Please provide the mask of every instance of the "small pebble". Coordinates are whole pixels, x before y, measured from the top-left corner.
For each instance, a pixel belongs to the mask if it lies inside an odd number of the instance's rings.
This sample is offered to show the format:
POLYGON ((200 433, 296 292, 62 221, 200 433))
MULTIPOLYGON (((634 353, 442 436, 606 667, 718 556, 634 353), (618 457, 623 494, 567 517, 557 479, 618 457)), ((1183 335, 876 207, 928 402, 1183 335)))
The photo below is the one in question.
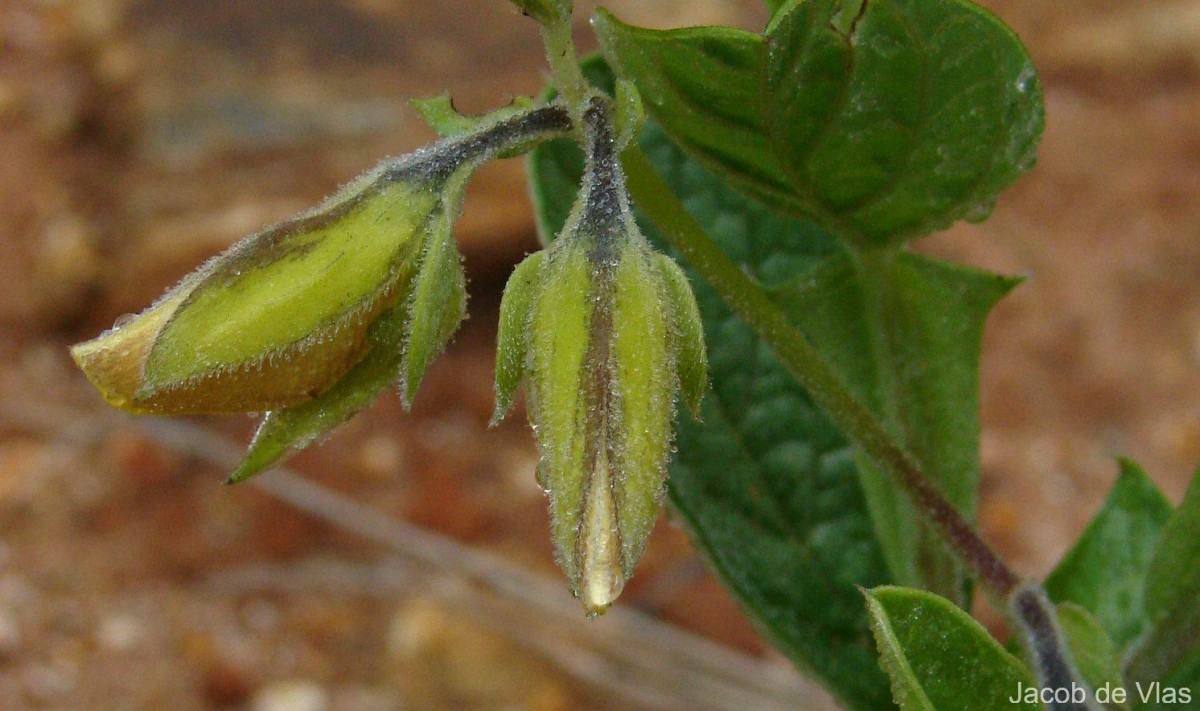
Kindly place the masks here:
POLYGON ((21 635, 19 627, 16 620, 8 610, 0 609, 0 658, 12 656, 18 652, 21 644, 21 635))
POLYGON ((254 711, 326 711, 330 704, 328 692, 314 682, 302 680, 272 682, 259 690, 255 695, 251 706, 254 711))
POLYGON ((396 692, 385 689, 362 686, 353 686, 340 689, 334 693, 332 703, 333 711, 395 711, 403 707, 402 699, 396 692))
POLYGON ((145 634, 142 623, 131 615, 117 614, 102 621, 96 630, 96 637, 99 644, 107 650, 115 652, 123 652, 134 648, 145 634))
POLYGON ((0 82, 0 122, 18 116, 22 109, 23 98, 15 87, 8 83, 0 82))
POLYGON ((394 478, 400 473, 405 464, 405 451, 402 443, 395 436, 372 436, 362 444, 359 454, 360 463, 365 472, 373 478, 379 479, 394 478))
POLYGON ((60 700, 76 688, 76 680, 61 670, 56 669, 50 666, 38 665, 26 669, 23 674, 24 687, 26 692, 31 699, 43 704, 52 704, 60 700))
POLYGON ((255 599, 247 602, 242 611, 243 622, 248 629, 257 632, 268 632, 277 628, 282 618, 282 614, 276 605, 265 599, 255 599))

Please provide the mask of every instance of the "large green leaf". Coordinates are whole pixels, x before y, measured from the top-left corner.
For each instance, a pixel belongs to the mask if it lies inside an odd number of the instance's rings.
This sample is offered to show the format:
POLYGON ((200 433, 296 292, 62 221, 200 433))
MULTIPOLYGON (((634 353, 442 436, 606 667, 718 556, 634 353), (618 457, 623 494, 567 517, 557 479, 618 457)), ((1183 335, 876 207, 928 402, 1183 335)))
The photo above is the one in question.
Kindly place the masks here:
POLYGON ((884 586, 865 593, 884 668, 891 678, 894 695, 903 711, 974 711, 982 709, 1041 709, 1041 704, 1023 701, 1009 702, 1019 691, 1034 688, 1033 678, 1019 660, 1007 652, 972 618, 950 602, 926 591, 884 586))
MULTIPOLYGON (((1121 473, 1099 513, 1046 581, 1046 590, 1054 600, 1062 602, 1060 614, 1073 602, 1094 615, 1097 623, 1114 642, 1118 654, 1125 659, 1125 688, 1131 707, 1142 709, 1170 709, 1188 705, 1183 693, 1200 701, 1200 584, 1194 572, 1200 561, 1200 487, 1194 482, 1182 506, 1176 512, 1135 462, 1121 461, 1121 473)), ((1059 619, 1071 640, 1078 664, 1086 672, 1085 659, 1104 653, 1094 644, 1081 649, 1078 633, 1073 635, 1068 614, 1059 619)))
POLYGON ((1073 547, 1046 580, 1046 591, 1054 602, 1068 601, 1078 604, 1093 614, 1120 649, 1124 649, 1149 628, 1143 596, 1146 574, 1162 529, 1171 514, 1171 506, 1155 485, 1135 463, 1122 460, 1120 474, 1101 509, 1073 547))
POLYGON ((1000 191, 1032 165, 1043 124, 1043 106, 1038 78, 1020 41, 998 19, 968 0, 793 0, 778 10, 764 36, 717 27, 659 31, 629 27, 603 11, 594 19, 603 49, 622 77, 633 80, 648 102, 649 112, 688 153, 730 177, 741 188, 780 209, 811 218, 859 245, 880 245, 926 234, 960 219, 983 219, 1000 191))
MULTIPOLYGON (((979 473, 978 362, 983 323, 992 306, 1014 286, 1014 279, 936 261, 918 254, 902 253, 893 258, 856 266, 846 255, 835 256, 776 291, 776 300, 785 305, 851 389, 882 418, 948 500, 970 519, 974 514, 979 473)), ((896 582, 930 589, 962 605, 966 603, 962 577, 952 556, 907 500, 862 457, 860 465, 877 532, 896 582)))

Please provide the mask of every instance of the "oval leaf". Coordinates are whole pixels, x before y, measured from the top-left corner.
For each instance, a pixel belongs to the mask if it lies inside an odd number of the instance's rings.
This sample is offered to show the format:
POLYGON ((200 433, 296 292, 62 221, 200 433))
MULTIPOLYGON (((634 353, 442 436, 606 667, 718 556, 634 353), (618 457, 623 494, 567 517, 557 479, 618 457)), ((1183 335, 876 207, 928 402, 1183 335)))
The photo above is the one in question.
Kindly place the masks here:
POLYGON ((900 587, 881 587, 865 592, 867 604, 884 669, 891 678, 895 700, 903 711, 972 711, 978 709, 1025 709, 1041 711, 1041 704, 1022 701, 1019 691, 1036 688, 1032 676, 1019 660, 1004 650, 981 625, 952 603, 929 592, 900 587))
POLYGON ((606 58, 622 77, 634 82, 651 117, 691 156, 732 179, 741 188, 770 204, 786 207, 792 198, 788 177, 776 157, 760 107, 759 81, 765 70, 765 44, 758 35, 726 27, 680 29, 664 31, 642 29, 623 24, 603 9, 592 20, 606 58))

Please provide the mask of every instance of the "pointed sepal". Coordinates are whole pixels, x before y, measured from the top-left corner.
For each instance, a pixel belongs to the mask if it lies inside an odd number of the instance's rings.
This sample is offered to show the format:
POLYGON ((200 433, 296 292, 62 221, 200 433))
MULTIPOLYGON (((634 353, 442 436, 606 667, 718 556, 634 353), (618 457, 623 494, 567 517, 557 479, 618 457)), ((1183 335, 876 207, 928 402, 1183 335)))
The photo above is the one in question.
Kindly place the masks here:
POLYGON ((369 353, 329 390, 311 401, 294 407, 267 412, 259 426, 243 460, 227 479, 226 484, 240 483, 278 464, 323 436, 374 402, 378 395, 395 381, 401 359, 401 345, 405 326, 403 305, 398 305, 372 326, 370 337, 371 347, 369 353))
POLYGON ((623 249, 614 277, 611 366, 615 393, 614 414, 620 424, 613 436, 618 478, 614 486, 623 565, 626 578, 631 576, 655 522, 663 496, 672 436, 673 409, 676 387, 673 356, 670 345, 671 317, 663 302, 664 287, 657 256, 640 236, 623 249))
POLYGON ((660 259, 637 228, 627 199, 608 99, 593 96, 583 113, 587 163, 580 194, 558 238, 548 249, 539 270, 537 292, 531 303, 526 374, 530 414, 540 446, 539 479, 550 500, 552 536, 560 566, 589 615, 602 614, 620 594, 646 544, 664 494, 678 384, 674 305, 660 259))
POLYGON ((699 419, 703 396, 708 387, 707 356, 701 315, 691 286, 685 273, 672 258, 661 254, 656 257, 662 278, 667 309, 671 315, 673 348, 676 359, 681 398, 694 418, 699 419))
POLYGON ((531 418, 536 425, 540 457, 540 478, 550 500, 552 532, 560 564, 573 584, 579 579, 579 561, 575 554, 580 522, 590 473, 584 459, 586 442, 589 436, 585 367, 592 326, 592 271, 585 245, 562 243, 549 249, 540 269, 541 284, 532 306, 530 321, 527 394, 531 418))
POLYGON ((243 481, 318 437, 366 406, 387 384, 400 381, 409 401, 431 358, 439 352, 464 317, 465 277, 450 233, 467 179, 483 162, 531 143, 565 135, 572 129, 569 111, 558 105, 526 109, 516 103, 503 115, 467 128, 466 132, 382 164, 355 180, 317 208, 244 239, 194 272, 139 316, 126 319, 91 341, 76 345, 70 352, 86 375, 110 404, 133 413, 176 414, 268 412, 246 458, 230 478, 243 481))
POLYGON ((529 344, 530 310, 540 282, 541 266, 546 252, 539 251, 525 258, 513 271, 507 283, 501 300, 497 340, 497 352, 495 370, 495 403, 490 425, 495 426, 505 417, 511 406, 512 399, 519 384, 524 377, 529 344))
POLYGON ((403 405, 408 409, 430 362, 441 352, 465 316, 466 297, 465 278, 460 257, 451 233, 452 224, 461 198, 461 188, 448 188, 447 192, 458 192, 458 196, 448 196, 441 213, 435 217, 436 222, 427 239, 408 305, 409 318, 400 374, 400 392, 403 405))

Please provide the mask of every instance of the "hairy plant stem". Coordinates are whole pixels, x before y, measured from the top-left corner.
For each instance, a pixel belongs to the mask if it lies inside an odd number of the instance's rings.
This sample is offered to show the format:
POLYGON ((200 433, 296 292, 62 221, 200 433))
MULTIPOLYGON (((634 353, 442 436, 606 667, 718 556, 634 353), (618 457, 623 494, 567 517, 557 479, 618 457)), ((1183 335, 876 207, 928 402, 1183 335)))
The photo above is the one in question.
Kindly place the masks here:
MULTIPOLYGON (((921 587, 936 593, 962 607, 967 607, 969 586, 963 584, 963 571, 955 558, 947 554, 938 534, 924 521, 914 519, 903 493, 898 498, 885 473, 881 473, 869 454, 860 449, 859 475, 879 538, 884 544, 885 558, 898 584, 921 587)), ((903 448, 913 439, 902 405, 905 399, 904 384, 900 376, 903 366, 894 342, 897 313, 896 262, 901 252, 899 245, 867 246, 853 243, 848 251, 862 290, 864 322, 875 380, 876 393, 874 398, 865 402, 897 447, 903 448)), ((947 492, 952 490, 934 461, 916 462, 924 468, 925 478, 971 522, 971 512, 947 492)))
MULTIPOLYGON (((909 498, 927 522, 993 598, 1012 619, 1044 687, 1056 687, 1072 680, 1087 688, 1072 663, 1068 647, 1057 624, 1056 610, 1038 583, 1022 581, 986 543, 931 482, 909 453, 895 441, 880 421, 852 393, 777 303, 702 230, 637 145, 622 152, 629 190, 638 207, 658 226, 664 236, 719 294, 741 318, 748 323, 844 433, 909 498)), ((1066 704, 1055 709, 1097 709, 1093 700, 1081 705, 1066 704)))
POLYGON ((570 16, 541 25, 541 34, 554 85, 570 110, 577 133, 577 138, 582 141, 582 134, 577 132, 583 124, 582 113, 586 100, 591 91, 590 86, 583 75, 578 60, 572 33, 570 16))

